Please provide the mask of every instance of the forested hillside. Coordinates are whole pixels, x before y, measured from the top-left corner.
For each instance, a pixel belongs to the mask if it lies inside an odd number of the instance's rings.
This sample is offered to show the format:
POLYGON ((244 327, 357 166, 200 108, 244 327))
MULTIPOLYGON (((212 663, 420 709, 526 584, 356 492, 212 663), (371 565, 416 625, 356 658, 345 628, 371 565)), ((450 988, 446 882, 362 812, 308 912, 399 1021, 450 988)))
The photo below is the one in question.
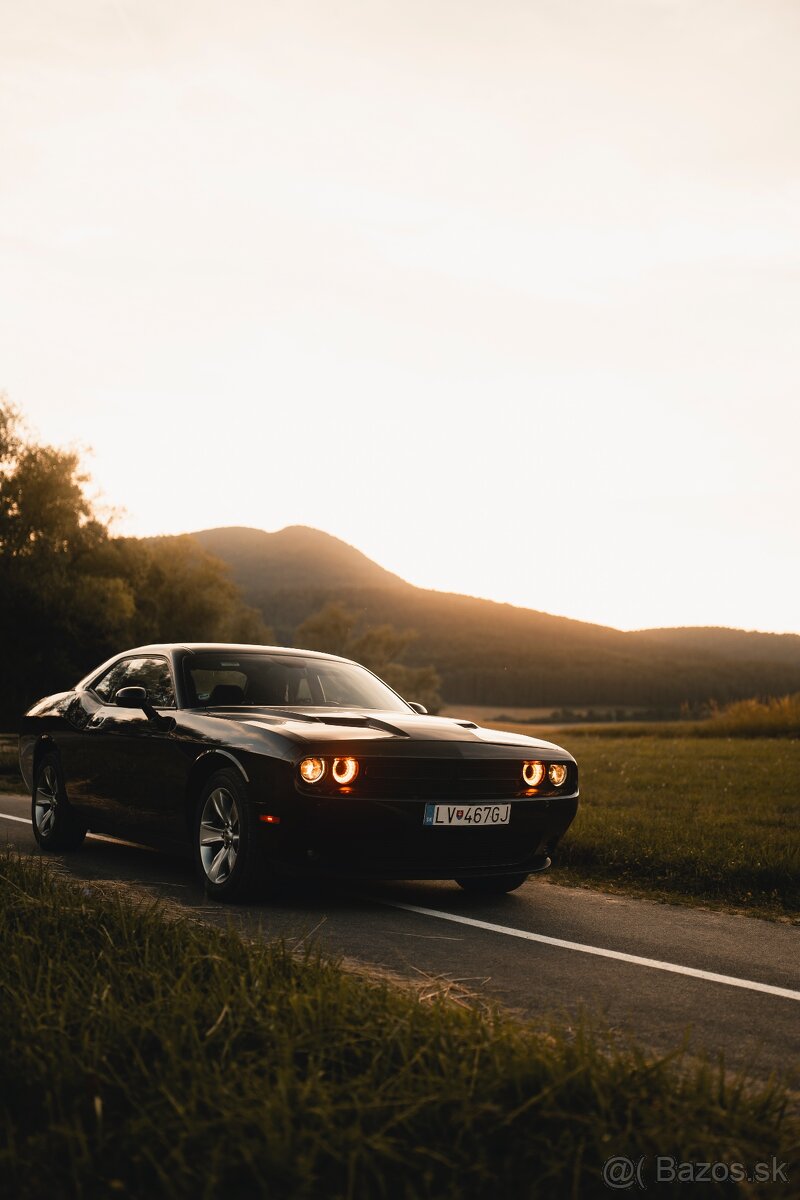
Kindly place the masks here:
POLYGON ((275 533, 249 529, 211 530, 195 535, 203 547, 228 563, 247 603, 257 608, 280 642, 292 644, 297 627, 331 600, 341 602, 358 616, 360 629, 386 624, 418 634, 405 651, 404 660, 411 665, 434 665, 440 676, 446 702, 507 706, 626 705, 674 709, 685 702, 698 703, 711 699, 722 703, 746 696, 782 694, 800 689, 800 636, 752 633, 721 629, 656 630, 630 633, 490 601, 417 588, 399 579, 336 538, 304 527, 290 527, 275 533))

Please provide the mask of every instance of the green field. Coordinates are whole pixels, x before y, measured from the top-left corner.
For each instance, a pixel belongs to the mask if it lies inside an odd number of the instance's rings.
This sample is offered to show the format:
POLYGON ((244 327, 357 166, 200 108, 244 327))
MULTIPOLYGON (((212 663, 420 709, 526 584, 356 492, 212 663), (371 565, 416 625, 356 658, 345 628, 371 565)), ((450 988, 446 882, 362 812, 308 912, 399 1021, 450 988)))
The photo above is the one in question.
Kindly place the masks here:
POLYGON ((620 889, 671 900, 687 900, 740 909, 762 916, 796 918, 800 915, 800 740, 770 737, 624 736, 564 729, 548 734, 575 755, 580 767, 581 804, 577 818, 556 853, 556 866, 550 877, 555 882, 597 886, 607 890, 620 889))
MULTIPOLYGON (((237 935, 166 917, 158 904, 134 905, 117 892, 66 882, 45 864, 7 854, 0 858, 0 1117, 4 1132, 0 1153, 4 1194, 20 1199, 125 1197, 325 1200, 434 1200, 533 1196, 575 1198, 608 1196, 600 1168, 610 1156, 672 1154, 685 1161, 754 1162, 786 1157, 799 1132, 780 1085, 727 1079, 719 1065, 650 1055, 585 1024, 568 1030, 542 1019, 536 1026, 442 999, 424 1003, 417 993, 366 981, 310 954, 294 957, 280 944, 248 943, 237 935)), ((770 1184, 769 1196, 790 1196, 790 1185, 770 1184)), ((730 1195, 723 1185, 706 1185, 702 1194, 730 1195)), ((660 1196, 682 1195, 677 1184, 658 1187, 660 1196)))

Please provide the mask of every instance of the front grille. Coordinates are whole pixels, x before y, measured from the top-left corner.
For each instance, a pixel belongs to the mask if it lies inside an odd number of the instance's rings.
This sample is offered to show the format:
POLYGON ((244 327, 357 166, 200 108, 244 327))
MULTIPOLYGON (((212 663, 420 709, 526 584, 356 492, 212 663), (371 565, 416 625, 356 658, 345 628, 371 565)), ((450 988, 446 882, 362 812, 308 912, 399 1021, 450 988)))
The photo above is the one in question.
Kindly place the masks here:
MULTIPOLYGON (((405 799, 470 802, 512 798, 529 794, 521 777, 522 759, 477 759, 363 758, 354 794, 377 799, 396 800, 405 799)), ((548 781, 535 790, 537 796, 568 794, 574 790, 573 768, 570 763, 566 783, 556 790, 548 781)))

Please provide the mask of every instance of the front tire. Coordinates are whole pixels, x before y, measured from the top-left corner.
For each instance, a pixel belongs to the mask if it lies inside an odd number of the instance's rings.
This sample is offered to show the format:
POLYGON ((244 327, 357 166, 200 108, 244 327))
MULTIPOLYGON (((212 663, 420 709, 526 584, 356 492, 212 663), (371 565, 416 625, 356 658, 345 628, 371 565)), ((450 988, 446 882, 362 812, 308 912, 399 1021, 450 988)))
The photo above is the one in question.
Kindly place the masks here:
POLYGON ((46 752, 36 763, 33 782, 31 816, 34 837, 42 850, 57 852, 77 849, 84 841, 87 829, 77 817, 67 798, 59 756, 54 752, 46 752))
POLYGON ((469 893, 487 896, 495 896, 509 893, 518 889, 530 878, 528 872, 519 874, 493 877, 458 878, 454 881, 463 889, 469 893))
POLYGON ((195 859, 198 875, 208 897, 221 902, 239 902, 252 898, 263 889, 266 865, 257 843, 255 819, 248 801, 246 785, 237 771, 223 769, 213 774, 204 785, 197 804, 194 827, 195 859))

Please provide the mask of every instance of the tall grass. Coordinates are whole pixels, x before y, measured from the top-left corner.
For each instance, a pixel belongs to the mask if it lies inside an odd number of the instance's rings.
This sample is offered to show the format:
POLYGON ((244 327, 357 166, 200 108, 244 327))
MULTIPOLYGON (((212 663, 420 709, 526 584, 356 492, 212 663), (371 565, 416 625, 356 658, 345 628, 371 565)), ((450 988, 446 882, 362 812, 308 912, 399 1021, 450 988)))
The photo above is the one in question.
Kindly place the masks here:
POLYGON ((713 714, 707 722, 699 723, 696 732, 702 736, 735 736, 744 737, 767 736, 771 737, 780 736, 800 737, 800 692, 780 697, 763 700, 749 699, 736 702, 713 714))
MULTIPOLYGON (((329 1199, 607 1196, 600 1165, 612 1155, 674 1154, 685 1160, 754 1162, 785 1154, 793 1140, 785 1093, 775 1083, 747 1085, 726 1078, 720 1067, 687 1062, 609 1043, 586 1025, 573 1032, 527 1025, 442 1001, 424 1004, 410 993, 366 982, 313 955, 294 957, 280 944, 257 944, 184 921, 166 921, 158 910, 64 882, 37 863, 7 856, 0 861, 0 1116, 6 1137, 0 1156, 0 1174, 6 1194, 20 1200, 110 1197, 329 1199)), ((779 1183, 769 1195, 790 1195, 779 1183)), ((680 1195, 678 1184, 659 1194, 680 1195)))

